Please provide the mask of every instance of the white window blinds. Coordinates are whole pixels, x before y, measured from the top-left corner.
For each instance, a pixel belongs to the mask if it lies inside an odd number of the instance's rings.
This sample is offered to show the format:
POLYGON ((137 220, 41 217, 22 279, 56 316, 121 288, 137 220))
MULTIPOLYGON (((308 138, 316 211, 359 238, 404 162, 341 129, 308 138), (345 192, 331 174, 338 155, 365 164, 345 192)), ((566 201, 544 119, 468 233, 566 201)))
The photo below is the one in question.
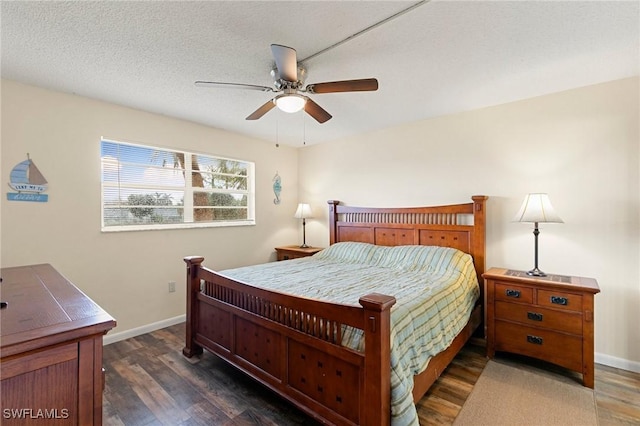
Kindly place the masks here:
POLYGON ((102 231, 133 230, 190 227, 248 225, 255 223, 254 210, 255 197, 254 190, 254 163, 250 162, 162 148, 138 145, 110 140, 101 139, 102 186, 102 231))

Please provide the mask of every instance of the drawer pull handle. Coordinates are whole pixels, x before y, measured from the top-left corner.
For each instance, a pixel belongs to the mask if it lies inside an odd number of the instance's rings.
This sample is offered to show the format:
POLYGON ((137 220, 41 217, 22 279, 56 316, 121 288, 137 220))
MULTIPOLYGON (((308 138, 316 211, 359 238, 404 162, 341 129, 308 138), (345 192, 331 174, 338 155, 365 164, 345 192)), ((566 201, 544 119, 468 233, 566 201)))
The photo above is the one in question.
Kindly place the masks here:
POLYGON ((529 320, 536 321, 543 321, 543 314, 539 313, 531 312, 527 312, 527 317, 529 320))
POLYGON ((536 336, 531 335, 527 335, 527 342, 534 344, 541 345, 543 344, 543 338, 536 336))
POLYGON ((550 299, 551 303, 561 305, 567 305, 568 303, 568 299, 564 297, 555 296, 551 296, 550 299))
POLYGON ((520 291, 518 290, 508 289, 507 288, 505 292, 507 297, 518 298, 520 298, 520 291))

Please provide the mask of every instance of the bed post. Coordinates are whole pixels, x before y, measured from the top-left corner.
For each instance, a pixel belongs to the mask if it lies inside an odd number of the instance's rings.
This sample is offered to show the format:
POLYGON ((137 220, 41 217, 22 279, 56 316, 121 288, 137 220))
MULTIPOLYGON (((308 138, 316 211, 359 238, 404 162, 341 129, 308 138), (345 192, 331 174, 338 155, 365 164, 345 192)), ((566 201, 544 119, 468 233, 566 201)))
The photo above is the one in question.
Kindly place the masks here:
POLYGON ((390 370, 390 309, 396 302, 395 297, 378 294, 369 294, 360 298, 359 303, 364 307, 365 331, 364 383, 361 389, 360 408, 360 414, 361 424, 369 426, 386 426, 390 424, 390 401, 391 397, 390 370))
POLYGON ((472 197, 474 205, 473 209, 474 219, 474 227, 472 247, 473 258, 480 290, 479 303, 481 307, 480 323, 477 329, 477 333, 480 333, 480 337, 486 338, 485 309, 486 304, 484 290, 484 279, 482 276, 486 269, 485 261, 486 215, 486 201, 489 196, 480 195, 476 195, 472 197))
POLYGON ((338 218, 337 207, 341 201, 335 200, 328 200, 329 208, 329 223, 330 227, 329 231, 330 235, 330 240, 329 244, 332 245, 337 241, 336 236, 337 238, 337 226, 338 218))
POLYGON ((475 267, 478 273, 478 279, 481 286, 483 282, 482 274, 486 270, 485 259, 485 237, 486 211, 485 206, 488 196, 481 195, 471 196, 474 204, 473 212, 474 216, 474 225, 473 248, 472 246, 475 267))
POLYGON ((187 276, 186 319, 186 342, 182 353, 187 357, 203 353, 203 348, 194 342, 198 316, 197 311, 197 298, 200 291, 200 281, 197 272, 205 258, 197 256, 190 256, 183 258, 187 265, 187 276))

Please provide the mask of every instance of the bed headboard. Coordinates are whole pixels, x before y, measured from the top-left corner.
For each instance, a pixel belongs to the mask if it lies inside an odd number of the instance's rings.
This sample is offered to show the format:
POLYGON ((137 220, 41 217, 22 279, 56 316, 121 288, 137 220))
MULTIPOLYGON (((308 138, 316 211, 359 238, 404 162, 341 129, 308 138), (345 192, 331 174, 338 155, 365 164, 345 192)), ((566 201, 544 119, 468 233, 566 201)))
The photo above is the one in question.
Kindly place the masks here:
POLYGON ((483 283, 482 274, 485 270, 485 237, 486 215, 485 203, 489 196, 477 195, 471 197, 474 202, 462 204, 421 207, 397 208, 374 208, 345 206, 334 200, 329 200, 330 244, 346 241, 364 242, 379 245, 391 246, 402 245, 427 245, 453 247, 470 254, 473 258, 479 282, 483 283))

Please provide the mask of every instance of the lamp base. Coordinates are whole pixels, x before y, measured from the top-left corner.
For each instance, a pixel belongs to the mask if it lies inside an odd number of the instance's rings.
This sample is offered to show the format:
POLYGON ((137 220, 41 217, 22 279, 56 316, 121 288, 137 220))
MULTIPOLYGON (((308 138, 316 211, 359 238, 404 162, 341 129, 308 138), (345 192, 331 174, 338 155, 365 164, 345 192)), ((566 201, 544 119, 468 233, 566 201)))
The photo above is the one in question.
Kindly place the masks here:
POLYGON ((305 243, 299 246, 301 248, 310 248, 310 246, 305 243))
POLYGON ((530 276, 542 277, 546 277, 548 275, 536 267, 535 268, 525 273, 530 276))

